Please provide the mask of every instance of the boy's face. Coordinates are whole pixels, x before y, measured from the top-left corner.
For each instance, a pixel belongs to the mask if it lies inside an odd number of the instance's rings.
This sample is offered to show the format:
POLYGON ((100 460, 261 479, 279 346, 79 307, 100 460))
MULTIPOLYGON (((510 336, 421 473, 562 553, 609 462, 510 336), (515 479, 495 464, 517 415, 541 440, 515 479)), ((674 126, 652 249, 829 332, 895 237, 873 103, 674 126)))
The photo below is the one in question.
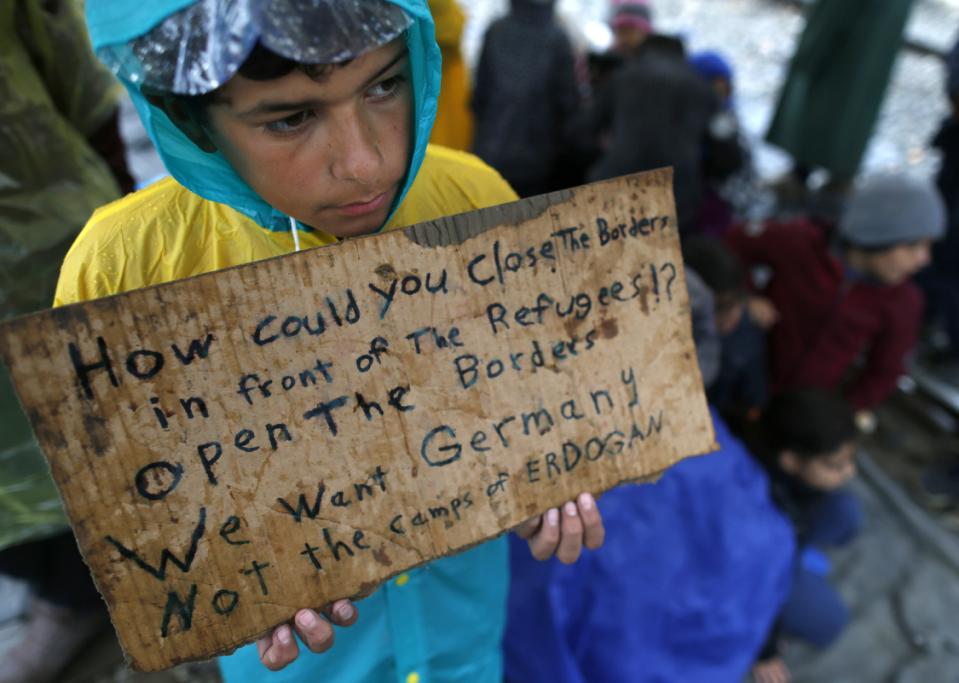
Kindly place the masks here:
POLYGON ((916 242, 901 244, 878 252, 866 253, 863 262, 865 270, 885 284, 890 285, 897 285, 906 281, 926 266, 930 260, 931 240, 921 240, 916 242))
POLYGON ((613 43, 613 50, 622 56, 627 57, 634 55, 638 51, 648 34, 648 32, 638 26, 630 24, 618 24, 612 28, 614 40, 613 43))
POLYGON ((840 488, 847 483, 856 473, 856 464, 855 460, 856 446, 855 442, 850 441, 845 443, 833 453, 826 454, 810 459, 803 459, 791 451, 785 451, 780 456, 780 464, 783 470, 804 482, 807 486, 822 491, 832 491, 840 488))
POLYGON ((298 69, 274 80, 256 81, 237 74, 220 89, 207 111, 210 138, 239 175, 271 206, 307 225, 344 238, 373 232, 383 225, 407 173, 411 144, 412 95, 405 41, 399 39, 313 77, 298 69))
POLYGON ((730 81, 725 78, 717 76, 710 81, 711 86, 721 102, 726 102, 732 97, 732 85, 730 81))

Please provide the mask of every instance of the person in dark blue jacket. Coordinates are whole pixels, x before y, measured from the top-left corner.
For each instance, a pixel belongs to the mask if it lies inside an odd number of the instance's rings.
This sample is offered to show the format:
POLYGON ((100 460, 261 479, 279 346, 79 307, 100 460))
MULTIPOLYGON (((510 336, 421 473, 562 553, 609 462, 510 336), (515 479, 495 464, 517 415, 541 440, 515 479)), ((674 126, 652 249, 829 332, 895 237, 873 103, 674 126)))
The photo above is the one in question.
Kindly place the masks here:
POLYGON ((561 188, 559 161, 565 158, 573 119, 579 105, 573 50, 569 39, 554 17, 554 0, 512 0, 511 12, 493 23, 486 33, 476 72, 472 103, 476 125, 473 151, 502 174, 522 198, 561 188))

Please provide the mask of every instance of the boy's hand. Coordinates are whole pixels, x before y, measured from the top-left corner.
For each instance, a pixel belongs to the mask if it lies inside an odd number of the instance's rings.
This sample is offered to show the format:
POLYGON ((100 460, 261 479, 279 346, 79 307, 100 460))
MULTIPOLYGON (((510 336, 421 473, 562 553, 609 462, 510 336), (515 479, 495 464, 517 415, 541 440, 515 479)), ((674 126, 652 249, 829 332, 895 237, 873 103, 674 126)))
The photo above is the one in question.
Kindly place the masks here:
POLYGON ((790 683, 791 679, 791 675, 785 663, 781 657, 773 657, 773 658, 756 662, 753 667, 752 672, 753 678, 756 683, 790 683))
POLYGON ((603 545, 605 532, 600 512, 592 495, 584 492, 574 501, 567 502, 560 508, 552 508, 542 515, 529 519, 517 527, 516 532, 520 537, 527 540, 532 554, 537 560, 547 560, 555 555, 564 564, 572 564, 578 559, 583 546, 592 549, 597 549, 603 545))
POLYGON ((749 315, 755 324, 767 331, 779 321, 779 313, 772 301, 767 298, 758 296, 754 296, 749 298, 747 305, 749 315))
MULTIPOLYGON (((576 501, 569 501, 560 509, 552 508, 545 514, 526 521, 517 528, 517 533, 528 541, 534 558, 545 560, 555 555, 561 562, 569 564, 577 560, 584 545, 592 550, 602 546, 605 534, 601 516, 592 495, 584 492, 576 501)), ((323 613, 328 617, 328 621, 312 610, 304 609, 297 612, 292 624, 282 624, 256 642, 259 656, 264 666, 272 671, 282 670, 297 658, 299 650, 293 634, 294 629, 311 651, 318 653, 324 652, 333 646, 334 634, 331 623, 341 626, 350 626, 357 620, 357 609, 347 600, 339 600, 323 613)))
POLYGON ((333 628, 330 622, 339 626, 350 626, 357 620, 358 612, 354 605, 348 600, 340 600, 331 604, 323 613, 326 619, 314 610, 306 609, 299 610, 291 623, 282 624, 257 641, 257 647, 261 663, 271 671, 281 670, 294 661, 299 653, 297 642, 293 635, 293 629, 312 652, 321 653, 332 647, 334 640, 333 628))
POLYGON ((871 411, 867 410, 860 410, 856 412, 854 417, 856 426, 860 433, 866 435, 873 434, 876 430, 878 425, 878 421, 875 414, 871 411))

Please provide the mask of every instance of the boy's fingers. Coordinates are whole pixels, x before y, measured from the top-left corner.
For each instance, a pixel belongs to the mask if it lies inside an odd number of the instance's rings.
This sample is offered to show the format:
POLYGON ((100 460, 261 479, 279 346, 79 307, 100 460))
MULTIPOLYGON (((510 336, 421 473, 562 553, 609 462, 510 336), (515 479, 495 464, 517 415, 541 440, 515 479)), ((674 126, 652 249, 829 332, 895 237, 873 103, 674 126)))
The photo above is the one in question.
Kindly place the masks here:
POLYGON ((342 627, 350 626, 354 624, 358 617, 358 611, 351 601, 343 599, 335 601, 324 610, 324 614, 335 624, 342 627))
POLYGON ((577 502, 584 531, 583 536, 583 544, 588 548, 592 550, 598 549, 603 545, 605 537, 605 531, 601 515, 592 494, 584 493, 578 497, 577 502))
POLYGON ((542 517, 542 523, 539 529, 528 541, 531 553, 536 560, 546 560, 553 556, 560 540, 560 519, 559 510, 551 507, 542 517))
POLYGON ((269 667, 267 656, 267 652, 272 642, 272 634, 261 637, 256 642, 259 659, 263 665, 269 667))
POLYGON ((543 515, 539 515, 526 520, 516 527, 515 532, 518 536, 528 541, 538 530, 543 520, 543 515))
POLYGON ((297 658, 298 652, 298 647, 289 625, 283 624, 275 629, 269 634, 257 640, 257 647, 261 663, 271 671, 277 671, 285 667, 297 658))
POLYGON ((324 652, 333 646, 334 636, 332 625, 311 609, 304 609, 297 612, 294 621, 299 635, 310 650, 316 653, 324 652))
POLYGON ((583 524, 579 514, 576 502, 570 501, 563 506, 562 523, 562 531, 556 556, 564 564, 574 563, 578 558, 582 549, 583 537, 583 524))

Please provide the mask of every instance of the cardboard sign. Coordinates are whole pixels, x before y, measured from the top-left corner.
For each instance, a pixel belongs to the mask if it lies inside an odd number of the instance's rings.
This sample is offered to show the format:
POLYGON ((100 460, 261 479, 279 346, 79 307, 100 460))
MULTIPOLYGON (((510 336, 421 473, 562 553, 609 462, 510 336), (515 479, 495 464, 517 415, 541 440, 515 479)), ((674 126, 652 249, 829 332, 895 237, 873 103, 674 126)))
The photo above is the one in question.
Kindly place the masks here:
POLYGON ((152 671, 231 650, 291 617, 297 609, 366 594, 397 573, 479 543, 579 494, 656 474, 684 456, 714 450, 714 438, 693 345, 671 190, 671 173, 667 170, 618 179, 17 319, 0 327, 0 348, 50 465, 83 552, 134 668, 152 671))

